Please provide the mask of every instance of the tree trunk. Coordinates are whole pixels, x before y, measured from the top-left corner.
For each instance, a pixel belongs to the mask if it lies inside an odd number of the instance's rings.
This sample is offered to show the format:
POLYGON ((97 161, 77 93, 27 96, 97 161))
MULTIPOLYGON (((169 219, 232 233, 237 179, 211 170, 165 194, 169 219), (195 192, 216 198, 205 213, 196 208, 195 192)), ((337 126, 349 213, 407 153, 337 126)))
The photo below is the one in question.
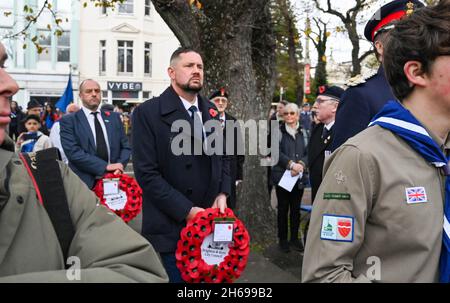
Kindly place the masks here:
MULTIPOLYGON (((158 12, 175 34, 183 46, 190 46, 198 50, 202 55, 205 67, 205 84, 203 90, 203 95, 208 96, 212 91, 221 87, 226 87, 229 93, 231 104, 231 113, 237 118, 245 121, 251 119, 257 120, 265 119, 269 110, 275 84, 275 42, 271 27, 271 23, 268 0, 253 0, 243 1, 233 0, 211 1, 202 1, 203 7, 199 10, 190 6, 186 0, 152 0, 158 12)), ((238 215, 248 229, 252 240, 264 245, 273 242, 275 234, 275 217, 274 212, 270 207, 270 199, 266 189, 266 178, 267 168, 260 166, 259 156, 247 156, 244 169, 244 181, 238 193, 238 215)))
POLYGON ((356 24, 356 22, 352 21, 351 26, 350 24, 346 24, 346 28, 353 47, 352 50, 352 65, 353 67, 351 77, 355 76, 361 73, 361 63, 359 59, 359 54, 360 48, 359 41, 359 37, 356 30, 357 29, 356 24))

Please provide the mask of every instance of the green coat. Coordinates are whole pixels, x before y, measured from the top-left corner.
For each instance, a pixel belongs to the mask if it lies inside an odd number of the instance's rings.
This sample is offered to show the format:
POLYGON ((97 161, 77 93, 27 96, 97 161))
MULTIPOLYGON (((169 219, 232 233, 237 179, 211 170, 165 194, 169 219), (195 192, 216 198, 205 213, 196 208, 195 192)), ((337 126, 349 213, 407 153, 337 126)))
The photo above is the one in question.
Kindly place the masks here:
MULTIPOLYGON (((46 211, 38 200, 31 180, 17 154, 13 152, 14 145, 8 137, 0 149, 0 282, 72 282, 74 270, 65 271, 65 261, 54 229, 46 211)), ((98 204, 98 200, 82 181, 65 165, 61 162, 60 167, 75 233, 68 255, 78 257, 80 262, 79 280, 73 282, 167 282, 168 278, 158 256, 151 245, 142 237, 125 224, 122 220, 105 207, 98 204)))

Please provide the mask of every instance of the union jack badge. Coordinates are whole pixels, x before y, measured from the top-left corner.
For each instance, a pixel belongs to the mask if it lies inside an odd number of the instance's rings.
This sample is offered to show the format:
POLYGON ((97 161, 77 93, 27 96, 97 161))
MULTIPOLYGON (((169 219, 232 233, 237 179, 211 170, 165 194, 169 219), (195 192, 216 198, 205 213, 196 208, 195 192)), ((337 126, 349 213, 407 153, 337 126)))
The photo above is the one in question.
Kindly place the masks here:
POLYGON ((427 197, 427 195, 424 187, 413 187, 409 188, 406 188, 406 195, 407 203, 410 204, 423 203, 428 202, 427 197))

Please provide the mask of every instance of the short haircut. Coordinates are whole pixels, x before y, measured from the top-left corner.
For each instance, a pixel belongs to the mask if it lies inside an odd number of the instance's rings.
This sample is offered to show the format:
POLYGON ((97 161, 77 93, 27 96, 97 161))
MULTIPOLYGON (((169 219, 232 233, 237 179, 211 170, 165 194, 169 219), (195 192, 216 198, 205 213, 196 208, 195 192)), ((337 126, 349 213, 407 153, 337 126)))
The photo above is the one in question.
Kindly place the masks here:
POLYGON ((190 47, 179 47, 179 48, 175 50, 171 56, 170 61, 170 65, 172 66, 176 60, 180 57, 181 54, 192 52, 196 53, 200 55, 200 53, 196 50, 190 47))
POLYGON ((33 120, 40 124, 41 124, 41 121, 39 116, 35 115, 27 115, 24 120, 24 123, 28 122, 29 120, 33 120))
POLYGON ((390 30, 382 30, 375 35, 373 42, 374 53, 376 57, 376 58, 380 63, 381 55, 375 46, 375 43, 379 41, 383 46, 384 47, 387 43, 389 36, 389 34, 390 30))
POLYGON ((293 103, 289 103, 285 106, 284 111, 294 110, 297 114, 299 114, 299 108, 297 104, 293 103))
POLYGON ((404 72, 404 66, 409 61, 417 61, 422 63, 422 73, 429 73, 436 58, 443 55, 450 55, 450 0, 442 0, 435 6, 429 6, 416 10, 412 16, 404 19, 395 24, 395 28, 390 31, 388 41, 384 53, 383 63, 385 70, 387 79, 392 88, 394 95, 401 101, 411 94, 414 89, 410 84, 404 72))
POLYGON ((79 86, 79 92, 82 92, 82 88, 84 84, 88 81, 92 81, 96 83, 100 86, 100 85, 96 80, 90 79, 86 79, 82 81, 79 86))
POLYGON ((283 104, 285 107, 288 103, 288 101, 284 100, 281 100, 279 103, 283 104))

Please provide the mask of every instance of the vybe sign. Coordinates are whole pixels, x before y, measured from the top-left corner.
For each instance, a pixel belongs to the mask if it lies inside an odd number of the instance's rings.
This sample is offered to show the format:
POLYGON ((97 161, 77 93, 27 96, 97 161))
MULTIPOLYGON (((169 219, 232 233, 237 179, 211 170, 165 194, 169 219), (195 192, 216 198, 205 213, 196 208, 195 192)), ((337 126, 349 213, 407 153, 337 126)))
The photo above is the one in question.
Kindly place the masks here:
POLYGON ((142 83, 140 82, 109 82, 108 80, 107 87, 108 85, 108 90, 115 91, 133 91, 133 92, 142 90, 142 83))

